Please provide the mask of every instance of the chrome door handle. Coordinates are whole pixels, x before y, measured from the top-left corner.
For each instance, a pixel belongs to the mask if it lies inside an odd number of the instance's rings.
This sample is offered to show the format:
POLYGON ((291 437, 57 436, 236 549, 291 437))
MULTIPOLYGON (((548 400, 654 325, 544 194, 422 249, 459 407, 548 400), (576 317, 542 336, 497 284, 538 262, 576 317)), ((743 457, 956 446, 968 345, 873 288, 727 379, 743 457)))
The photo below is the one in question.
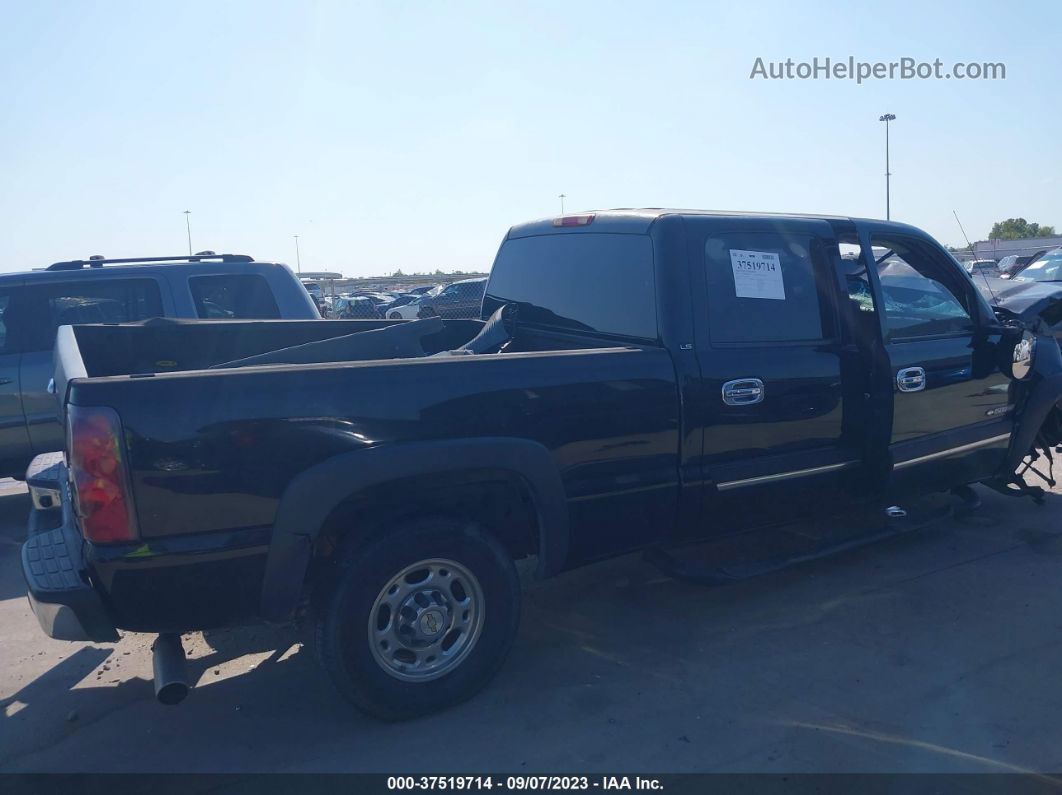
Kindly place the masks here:
POLYGON ((924 390, 926 385, 926 378, 924 369, 921 367, 909 367, 900 369, 896 375, 896 384, 899 391, 906 392, 915 392, 924 390))
POLYGON ((765 394, 765 389, 762 380, 755 378, 746 378, 728 381, 722 385, 722 399, 725 405, 737 406, 752 405, 763 401, 765 394))

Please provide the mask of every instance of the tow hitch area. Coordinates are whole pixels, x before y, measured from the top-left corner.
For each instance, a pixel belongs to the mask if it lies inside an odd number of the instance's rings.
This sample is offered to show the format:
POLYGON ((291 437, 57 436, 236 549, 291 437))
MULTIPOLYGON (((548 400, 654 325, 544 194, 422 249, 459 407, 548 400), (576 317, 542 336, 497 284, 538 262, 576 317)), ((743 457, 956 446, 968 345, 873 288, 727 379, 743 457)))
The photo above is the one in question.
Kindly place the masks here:
POLYGON ((185 654, 179 634, 166 633, 158 635, 153 646, 153 666, 155 694, 159 702, 166 705, 176 705, 184 700, 190 689, 185 654))

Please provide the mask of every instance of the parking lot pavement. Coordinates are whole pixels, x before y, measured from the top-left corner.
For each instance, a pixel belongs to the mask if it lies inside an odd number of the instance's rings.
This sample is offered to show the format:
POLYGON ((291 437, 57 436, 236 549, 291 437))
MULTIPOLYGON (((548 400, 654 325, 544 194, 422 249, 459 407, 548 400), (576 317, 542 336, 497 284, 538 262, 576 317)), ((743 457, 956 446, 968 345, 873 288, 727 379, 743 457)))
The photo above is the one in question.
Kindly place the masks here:
POLYGON ((187 637, 198 687, 180 707, 162 707, 153 700, 149 636, 127 635, 115 646, 58 642, 42 636, 24 598, 17 552, 29 499, 19 486, 0 490, 0 704, 0 768, 6 771, 373 771, 377 772, 890 771, 1045 771, 1062 769, 1062 588, 1062 494, 1051 494, 1043 508, 983 491, 984 507, 964 520, 947 519, 913 534, 729 587, 710 589, 668 579, 633 555, 564 575, 529 591, 519 641, 499 676, 475 699, 446 713, 402 724, 380 724, 347 708, 291 633, 262 627, 187 637))

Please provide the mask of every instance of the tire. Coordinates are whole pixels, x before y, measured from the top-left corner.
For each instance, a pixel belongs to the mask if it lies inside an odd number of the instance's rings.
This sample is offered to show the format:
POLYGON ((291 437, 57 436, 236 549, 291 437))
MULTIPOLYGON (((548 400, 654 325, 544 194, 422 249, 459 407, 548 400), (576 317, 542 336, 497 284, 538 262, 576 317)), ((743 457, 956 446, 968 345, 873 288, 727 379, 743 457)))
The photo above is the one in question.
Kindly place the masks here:
POLYGON ((396 320, 401 319, 402 316, 397 312, 392 312, 389 316, 390 319, 394 319, 396 320))
POLYGON ((339 555, 334 575, 314 615, 314 642, 319 660, 342 695, 367 714, 388 721, 406 719, 448 708, 473 696, 496 674, 512 645, 519 624, 520 590, 518 575, 510 555, 498 541, 474 524, 441 516, 409 520, 366 546, 349 548, 339 555), (421 568, 402 577, 398 576, 415 565, 421 568), (423 572, 431 572, 428 578, 418 582, 423 572))

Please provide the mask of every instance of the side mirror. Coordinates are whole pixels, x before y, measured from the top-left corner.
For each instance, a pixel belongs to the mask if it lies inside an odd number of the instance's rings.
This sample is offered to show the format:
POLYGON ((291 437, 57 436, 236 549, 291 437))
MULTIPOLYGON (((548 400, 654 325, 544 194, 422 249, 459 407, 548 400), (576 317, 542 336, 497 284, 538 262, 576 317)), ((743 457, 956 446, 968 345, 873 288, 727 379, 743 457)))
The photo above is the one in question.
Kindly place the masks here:
POLYGON ((1037 346, 1037 337, 1030 331, 1026 330, 1015 345, 1012 353, 1011 376, 1017 380, 1026 380, 1032 371, 1035 359, 1037 346))

